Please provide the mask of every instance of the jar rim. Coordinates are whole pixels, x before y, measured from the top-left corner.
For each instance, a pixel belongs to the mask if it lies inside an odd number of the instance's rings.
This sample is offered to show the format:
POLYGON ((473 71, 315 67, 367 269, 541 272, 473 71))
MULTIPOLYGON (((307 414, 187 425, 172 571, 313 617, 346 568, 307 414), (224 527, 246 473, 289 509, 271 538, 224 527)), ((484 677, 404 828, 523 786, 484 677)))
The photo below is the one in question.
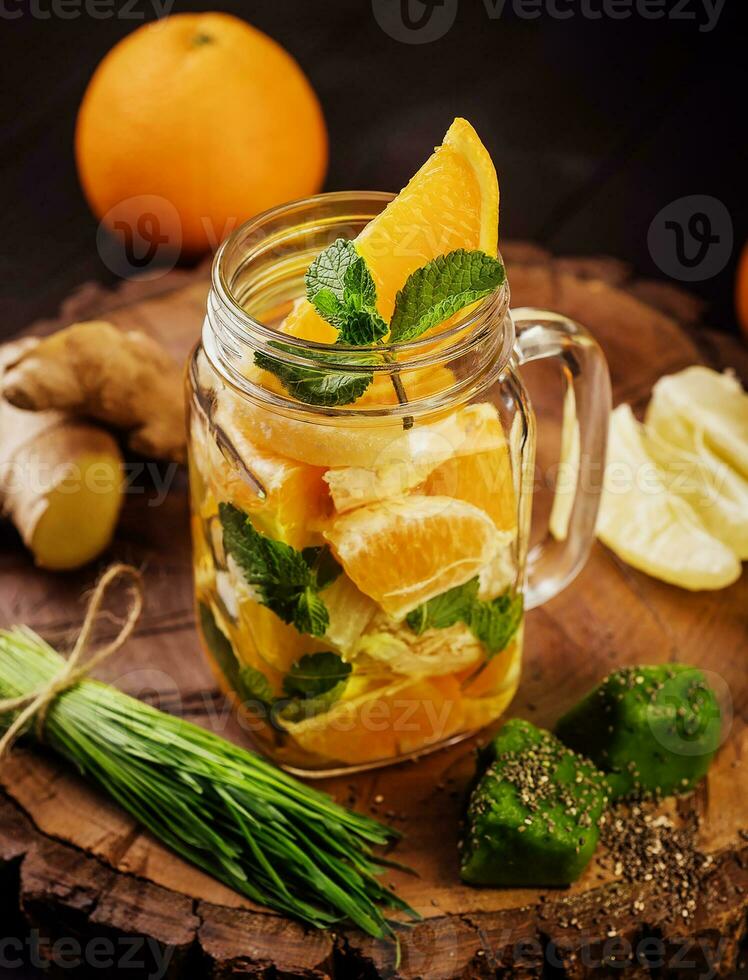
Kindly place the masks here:
MULTIPOLYGON (((319 231, 326 222, 302 221, 303 217, 326 209, 334 212, 332 220, 369 223, 396 195, 379 191, 341 191, 324 193, 286 203, 262 212, 241 225, 219 247, 212 264, 212 289, 208 301, 208 314, 203 343, 213 351, 212 360, 220 362, 235 385, 265 401, 278 402, 279 395, 268 392, 255 392, 256 384, 248 379, 239 366, 248 352, 260 352, 296 366, 350 374, 363 373, 396 374, 441 364, 490 346, 491 373, 495 374, 507 367, 514 345, 514 333, 509 310, 510 291, 507 281, 444 329, 410 341, 377 344, 375 348, 327 343, 283 334, 248 311, 238 297, 232 280, 278 245, 285 250, 308 229, 319 231), (351 361, 352 354, 361 357, 373 348, 382 358, 375 364, 351 361), (236 269, 227 267, 233 249, 240 255, 236 269), (297 216, 300 222, 288 229, 282 223, 297 216), (346 215, 346 207, 356 213, 346 215)), ((349 414, 351 408, 331 409, 334 414, 349 414)), ((290 401, 289 407, 304 411, 298 402, 290 401)), ((455 396, 467 386, 460 384, 452 391, 455 396)), ((411 401, 408 408, 412 411, 417 407, 411 401)))
MULTIPOLYGON (((289 214, 296 210, 334 202, 341 204, 365 199, 386 204, 395 198, 395 193, 379 191, 350 191, 324 192, 285 203, 261 212, 238 227, 222 243, 217 251, 212 264, 212 287, 217 297, 233 317, 249 326, 251 332, 266 340, 278 340, 279 332, 247 312, 237 299, 226 276, 224 266, 227 251, 240 237, 261 229, 275 218, 289 214)), ((377 352, 404 354, 430 348, 437 341, 441 341, 465 332, 484 319, 487 314, 502 316, 509 304, 509 290, 506 278, 502 285, 478 303, 475 308, 445 329, 414 340, 377 344, 377 352)), ((301 351, 319 352, 362 353, 361 346, 328 343, 283 335, 283 342, 301 351)), ((500 252, 498 258, 503 261, 500 252)))

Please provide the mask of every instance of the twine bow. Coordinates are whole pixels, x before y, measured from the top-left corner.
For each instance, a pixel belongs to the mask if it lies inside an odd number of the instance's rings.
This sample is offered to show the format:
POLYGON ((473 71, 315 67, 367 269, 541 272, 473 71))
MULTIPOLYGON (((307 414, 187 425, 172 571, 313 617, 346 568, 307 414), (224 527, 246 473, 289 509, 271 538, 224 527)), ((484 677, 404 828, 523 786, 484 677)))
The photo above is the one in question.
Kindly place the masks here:
POLYGON ((71 653, 60 670, 44 687, 16 698, 0 700, 0 715, 15 712, 19 713, 0 741, 0 760, 9 751, 30 720, 34 718, 37 738, 42 741, 49 710, 56 698, 85 678, 96 667, 120 650, 131 634, 140 616, 143 606, 143 587, 140 572, 130 565, 119 563, 109 567, 100 578, 91 597, 82 626, 71 653), (107 591, 117 579, 131 579, 130 601, 125 620, 114 639, 86 657, 89 641, 107 591))

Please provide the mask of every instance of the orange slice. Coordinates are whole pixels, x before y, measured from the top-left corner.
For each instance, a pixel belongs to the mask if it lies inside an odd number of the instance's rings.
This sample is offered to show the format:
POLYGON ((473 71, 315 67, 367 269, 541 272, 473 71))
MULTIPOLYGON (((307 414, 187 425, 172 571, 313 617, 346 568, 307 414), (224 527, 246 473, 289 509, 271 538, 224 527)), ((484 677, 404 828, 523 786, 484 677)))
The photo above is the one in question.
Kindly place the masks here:
MULTIPOLYGON (((420 484, 436 470, 440 471, 451 461, 455 467, 455 473, 448 469, 441 482, 444 486, 441 496, 462 496, 462 492, 484 497, 491 503, 497 470, 506 475, 508 454, 500 422, 493 406, 487 403, 463 407, 431 425, 419 425, 401 432, 382 449, 372 468, 352 466, 328 470, 324 478, 330 489, 335 509, 342 513, 357 507, 406 493, 420 484), (478 455, 487 459, 484 486, 475 488, 464 485, 476 476, 476 466, 468 463, 478 455), (466 467, 465 479, 456 479, 462 465, 466 467)), ((426 492, 433 495, 434 491, 427 488, 426 492)))
POLYGON ((324 470, 260 448, 255 444, 246 427, 240 408, 221 406, 215 413, 215 426, 227 436, 244 469, 225 457, 213 440, 210 449, 210 477, 216 498, 231 502, 251 514, 255 525, 262 533, 300 548, 319 542, 319 535, 314 532, 331 512, 329 489, 323 480, 324 470))
POLYGON ((363 764, 396 757, 400 754, 413 752, 450 737, 463 727, 459 686, 453 677, 398 681, 339 702, 327 713, 293 724, 287 724, 286 728, 298 746, 327 763, 363 764))
MULTIPOLYGON (((365 258, 376 284, 378 309, 388 323, 392 313, 396 294, 411 273, 436 257, 458 248, 479 249, 494 257, 497 253, 499 198, 498 182, 492 160, 471 124, 458 117, 449 128, 442 143, 388 206, 366 226, 355 240, 356 251, 365 258)), ((290 315, 282 331, 297 337, 332 344, 337 339, 337 331, 319 316, 308 302, 304 300, 290 315)))
POLYGON ((486 513, 466 502, 449 498, 412 495, 357 509, 336 519, 324 534, 347 573, 360 590, 378 602, 389 615, 400 618, 421 603, 470 579, 495 556, 499 543, 496 528, 486 513))
MULTIPOLYGON (((379 312, 389 321, 396 294, 411 273, 436 257, 457 248, 480 249, 492 255, 497 255, 499 192, 495 169, 489 155, 472 126, 463 119, 456 119, 445 135, 444 140, 396 198, 364 228, 355 241, 356 250, 365 258, 376 282, 379 312)), ((260 448, 276 452, 279 446, 291 458, 318 466, 370 465, 385 444, 396 435, 399 424, 358 427, 355 421, 331 425, 289 417, 249 404, 245 408, 253 439, 260 448)), ((290 312, 280 331, 288 335, 330 344, 337 339, 337 331, 322 319, 305 299, 290 312)), ((450 388, 455 381, 450 369, 442 365, 402 373, 403 384, 411 401, 450 388)), ((397 402, 389 377, 379 375, 357 403, 355 407, 388 406, 397 402)), ((248 367, 248 372, 257 383, 271 391, 285 394, 270 374, 248 367)))
POLYGON ((488 422, 495 436, 495 446, 483 451, 457 453, 434 469, 428 477, 422 490, 427 495, 451 496, 468 502, 488 513, 498 529, 508 531, 514 530, 517 525, 517 511, 511 463, 508 449, 499 420, 494 413, 493 419, 488 422))

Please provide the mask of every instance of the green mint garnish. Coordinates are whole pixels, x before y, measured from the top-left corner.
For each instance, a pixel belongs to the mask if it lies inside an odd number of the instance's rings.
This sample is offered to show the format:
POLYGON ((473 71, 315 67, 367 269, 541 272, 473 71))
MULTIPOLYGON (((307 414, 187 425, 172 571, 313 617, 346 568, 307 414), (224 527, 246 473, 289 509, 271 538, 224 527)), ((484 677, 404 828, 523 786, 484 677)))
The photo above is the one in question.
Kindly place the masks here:
POLYGON ((390 342, 411 341, 472 303, 487 296, 505 280, 505 271, 502 263, 483 252, 460 249, 436 258, 411 274, 402 289, 397 293, 394 311, 390 327, 390 342))
MULTIPOLYGON (((347 373, 337 370, 328 372, 323 370, 290 363, 261 352, 256 352, 254 356, 255 364, 259 367, 272 373, 279 379, 286 390, 299 401, 308 404, 326 407, 334 407, 353 403, 362 395, 372 382, 372 373, 347 373)), ((315 356, 319 359, 347 363, 366 363, 366 359, 355 355, 341 353, 328 355, 317 352, 315 356)), ((282 352, 293 353, 293 348, 285 344, 272 342, 270 346, 282 352)))
POLYGON ((245 702, 255 701, 267 706, 271 706, 275 700, 270 682, 262 672, 252 666, 244 666, 240 669, 239 678, 239 686, 235 689, 245 702))
POLYGON ((473 605, 468 625, 473 633, 487 649, 490 657, 505 649, 520 624, 523 612, 523 597, 521 593, 513 596, 508 592, 490 601, 478 601, 473 605))
POLYGON ((348 680, 339 682, 327 691, 319 695, 294 698, 288 701, 279 712, 279 716, 283 721, 292 722, 298 722, 318 715, 327 712, 342 696, 348 680))
POLYGON ((303 553, 283 542, 262 535, 254 528, 245 512, 231 504, 220 503, 219 515, 223 530, 223 541, 226 552, 232 556, 257 594, 258 601, 269 608, 286 623, 294 625, 298 632, 319 637, 323 636, 329 624, 329 614, 324 602, 317 593, 334 578, 328 559, 322 557, 321 552, 326 549, 307 549, 303 553), (325 568, 322 585, 317 569, 321 567, 325 568))
POLYGON ((346 681, 351 671, 351 665, 344 662, 338 654, 328 651, 303 655, 290 669, 283 682, 284 692, 291 697, 305 697, 321 695, 328 692, 342 681, 346 681))
MULTIPOLYGON (((338 331, 337 344, 371 350, 372 361, 351 352, 314 355, 321 361, 363 364, 381 363, 374 353, 377 344, 389 334, 389 342, 411 341, 468 305, 486 296, 505 280, 504 267, 499 261, 480 251, 457 250, 433 260, 410 276, 397 295, 392 321, 389 327, 377 310, 376 284, 366 263, 349 240, 337 239, 312 262, 305 276, 307 298, 319 314, 338 331)), ((336 368, 330 371, 293 364, 264 352, 257 352, 254 359, 257 366, 274 374, 289 393, 300 402, 328 408, 354 403, 372 383, 372 372, 347 373, 336 368)), ((394 373, 391 379, 401 403, 407 402, 401 379, 394 373)), ((281 354, 295 354, 293 346, 279 342, 269 344, 281 354)), ((409 428, 413 419, 405 419, 404 424, 409 428)))
POLYGON ((512 595, 508 591, 490 602, 477 599, 479 579, 475 577, 462 585, 455 587, 417 607, 406 616, 407 625, 420 636, 428 628, 443 629, 462 621, 485 647, 490 658, 506 647, 520 624, 523 610, 523 594, 512 595))
POLYGON ((292 722, 310 718, 327 711, 342 696, 352 669, 350 664, 345 663, 338 654, 328 651, 303 655, 290 669, 283 682, 284 691, 292 700, 281 709, 280 716, 283 720, 292 722))
POLYGON ((305 276, 307 298, 321 316, 339 331, 338 343, 353 346, 364 346, 373 344, 387 334, 389 328, 376 309, 376 286, 364 259, 357 253, 352 243, 343 239, 338 239, 318 256, 310 266, 305 276))
POLYGON ((477 599, 479 580, 475 577, 462 585, 457 586, 417 607, 406 616, 407 625, 420 636, 428 628, 443 629, 461 621, 469 622, 473 604, 477 599))
POLYGON ((274 700, 271 686, 267 678, 260 671, 248 666, 242 666, 237 658, 232 645, 218 625, 209 606, 204 603, 199 603, 199 614, 202 635, 216 662, 231 688, 239 695, 243 702, 256 701, 270 706, 274 700))

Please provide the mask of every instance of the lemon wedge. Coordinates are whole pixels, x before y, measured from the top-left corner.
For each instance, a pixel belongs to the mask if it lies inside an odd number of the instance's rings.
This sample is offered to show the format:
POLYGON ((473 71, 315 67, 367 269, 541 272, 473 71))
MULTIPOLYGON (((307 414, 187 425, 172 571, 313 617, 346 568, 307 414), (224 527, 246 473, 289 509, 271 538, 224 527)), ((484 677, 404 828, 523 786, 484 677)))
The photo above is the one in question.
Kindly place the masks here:
POLYGON ((669 489, 660 469, 648 453, 640 427, 628 405, 621 405, 611 414, 605 480, 597 527, 598 537, 625 562, 646 573, 669 583, 694 591, 723 588, 735 582, 741 574, 741 564, 734 551, 707 531, 697 513, 688 502, 669 489))

